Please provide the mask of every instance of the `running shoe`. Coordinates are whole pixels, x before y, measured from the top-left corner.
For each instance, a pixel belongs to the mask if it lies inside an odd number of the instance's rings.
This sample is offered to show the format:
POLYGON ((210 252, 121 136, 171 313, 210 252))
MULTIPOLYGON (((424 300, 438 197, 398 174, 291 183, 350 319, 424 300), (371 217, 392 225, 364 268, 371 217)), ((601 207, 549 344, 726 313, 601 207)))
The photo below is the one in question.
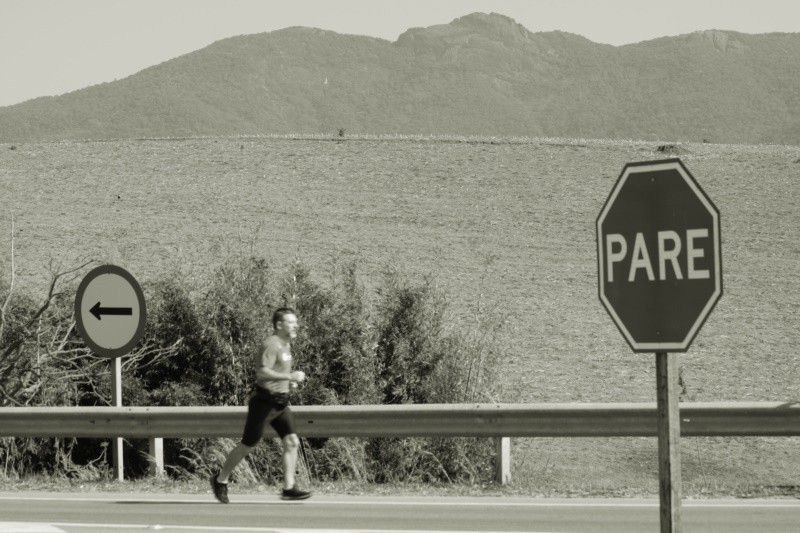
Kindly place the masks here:
POLYGON ((282 500, 301 500, 309 498, 311 496, 310 492, 303 491, 299 489, 295 486, 290 489, 283 489, 281 497, 282 500))
POLYGON ((219 502, 226 504, 229 503, 228 494, 228 487, 227 483, 222 483, 218 481, 218 476, 219 472, 214 472, 210 479, 210 483, 215 497, 219 502))

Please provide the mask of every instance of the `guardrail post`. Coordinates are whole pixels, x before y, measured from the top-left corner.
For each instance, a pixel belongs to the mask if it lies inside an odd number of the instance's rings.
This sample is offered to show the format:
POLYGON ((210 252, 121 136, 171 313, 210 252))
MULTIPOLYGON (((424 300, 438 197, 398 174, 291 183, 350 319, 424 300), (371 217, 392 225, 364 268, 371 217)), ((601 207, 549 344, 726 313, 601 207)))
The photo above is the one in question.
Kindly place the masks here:
POLYGON ((496 474, 495 478, 496 482, 501 485, 505 485, 509 483, 511 479, 510 468, 510 437, 494 437, 495 449, 496 474))
POLYGON ((163 438, 151 437, 149 439, 149 475, 156 477, 161 477, 165 475, 164 467, 163 438))

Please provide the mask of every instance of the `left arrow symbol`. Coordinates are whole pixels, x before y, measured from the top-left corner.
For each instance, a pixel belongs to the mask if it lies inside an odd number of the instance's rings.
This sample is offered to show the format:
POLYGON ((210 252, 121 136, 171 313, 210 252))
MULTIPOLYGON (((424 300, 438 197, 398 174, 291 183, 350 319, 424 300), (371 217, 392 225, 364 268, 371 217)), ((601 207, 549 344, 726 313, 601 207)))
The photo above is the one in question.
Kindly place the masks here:
POLYGON ((98 301, 89 311, 100 321, 102 315, 107 315, 128 316, 132 315, 132 308, 128 307, 127 308, 119 307, 101 307, 101 302, 98 301))

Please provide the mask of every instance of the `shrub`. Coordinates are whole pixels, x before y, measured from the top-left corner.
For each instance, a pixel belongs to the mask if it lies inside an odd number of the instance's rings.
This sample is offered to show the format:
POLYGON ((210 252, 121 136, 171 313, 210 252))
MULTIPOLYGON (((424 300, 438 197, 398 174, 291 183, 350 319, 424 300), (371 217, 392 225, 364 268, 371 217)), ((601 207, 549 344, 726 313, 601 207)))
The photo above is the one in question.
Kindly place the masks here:
MULTIPOLYGON (((478 329, 467 334, 453 327, 445 296, 435 285, 433 278, 428 277, 419 284, 414 284, 396 272, 389 272, 380 290, 377 354, 383 403, 458 403, 474 400, 477 395, 492 398, 493 376, 497 355, 493 347, 498 328, 485 331, 491 321, 482 321, 477 324, 478 329)), ((378 482, 414 479, 422 481, 474 481, 490 478, 489 459, 494 453, 489 439, 373 439, 368 446, 372 479, 378 482)))
MULTIPOLYGON (((295 405, 454 403, 492 400, 498 324, 483 317, 468 329, 457 327, 444 293, 430 276, 417 283, 396 272, 389 272, 380 283, 373 302, 360 280, 356 262, 333 264, 325 283, 314 278, 310 269, 298 261, 279 271, 262 258, 235 256, 211 273, 204 292, 193 291, 178 277, 166 277, 144 285, 149 304, 146 334, 132 356, 124 358, 123 396, 127 405, 246 405, 254 378, 253 359, 270 328, 273 309, 288 305, 298 310, 302 332, 292 347, 296 367, 307 372, 307 382, 292 396, 295 405)), ((316 439, 302 439, 301 474, 321 480, 352 479, 375 481, 478 481, 490 478, 492 447, 488 439, 316 439)), ((13 359, 1 361, 0 386, 15 393, 14 399, 38 405, 106 405, 110 397, 110 361, 93 357, 74 330, 70 298, 54 298, 37 325, 62 340, 61 349, 71 356, 37 358, 37 354, 50 354, 41 337, 27 335, 13 359), (33 389, 26 385, 26 372, 38 376, 33 389)), ((1 439, 0 458, 5 461, 7 475, 46 472, 72 476, 105 475, 108 446, 104 439, 1 439)), ((163 453, 173 477, 204 475, 215 469, 236 441, 229 439, 167 439, 163 453)), ((282 467, 280 446, 260 446, 234 474, 235 479, 279 481, 282 467)), ((23 337, 37 306, 32 299, 16 294, 9 302, 6 324, 0 337, 0 350, 23 337)), ((146 441, 132 439, 127 445, 126 476, 139 476, 147 472, 146 441)))
POLYGON ((312 281, 308 268, 296 262, 291 268, 285 281, 283 301, 292 306, 298 311, 303 331, 293 346, 297 367, 306 371, 308 379, 297 395, 298 403, 324 405, 377 403, 379 399, 376 388, 376 368, 372 346, 372 338, 364 292, 359 283, 355 264, 337 265, 331 274, 331 287, 325 287, 312 281))

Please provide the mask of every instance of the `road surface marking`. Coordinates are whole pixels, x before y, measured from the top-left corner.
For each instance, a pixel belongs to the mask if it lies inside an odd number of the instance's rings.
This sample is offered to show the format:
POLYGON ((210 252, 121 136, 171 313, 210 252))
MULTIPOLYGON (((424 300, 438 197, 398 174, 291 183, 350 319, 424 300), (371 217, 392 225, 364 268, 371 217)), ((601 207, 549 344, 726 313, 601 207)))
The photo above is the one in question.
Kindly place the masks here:
MULTIPOLYGON (((165 530, 227 531, 234 532, 272 533, 452 533, 444 530, 410 530, 394 529, 390 530, 367 528, 341 529, 319 529, 275 527, 220 526, 165 525, 127 524, 103 524, 81 523, 63 523, 59 522, 52 525, 63 527, 96 528, 107 530, 130 529, 165 530)), ((546 532, 527 531, 525 532, 501 532, 504 533, 548 533, 546 532)), ((486 531, 470 531, 470 533, 501 533, 486 531)), ((53 529, 48 531, 65 533, 61 530, 53 529)), ((46 530, 34 530, 38 533, 46 530)))
POLYGON ((0 522, 0 533, 66 533, 61 529, 57 528, 50 524, 42 523, 9 522, 0 522))
MULTIPOLYGON (((659 501, 594 501, 578 500, 573 502, 567 501, 526 501, 520 502, 495 500, 479 501, 425 501, 411 500, 407 501, 393 500, 337 500, 313 499, 300 502, 288 502, 271 499, 254 499, 232 499, 231 504, 296 505, 343 505, 362 506, 366 505, 405 506, 493 507, 605 507, 609 508, 658 507, 659 501)), ((210 496, 207 501, 202 499, 170 499, 149 497, 95 498, 20 496, 0 496, 0 501, 52 501, 106 503, 153 503, 196 504, 201 503, 216 504, 218 503, 210 496)), ((800 500, 750 501, 720 501, 682 500, 682 506, 687 507, 712 508, 787 508, 800 507, 800 500)))

